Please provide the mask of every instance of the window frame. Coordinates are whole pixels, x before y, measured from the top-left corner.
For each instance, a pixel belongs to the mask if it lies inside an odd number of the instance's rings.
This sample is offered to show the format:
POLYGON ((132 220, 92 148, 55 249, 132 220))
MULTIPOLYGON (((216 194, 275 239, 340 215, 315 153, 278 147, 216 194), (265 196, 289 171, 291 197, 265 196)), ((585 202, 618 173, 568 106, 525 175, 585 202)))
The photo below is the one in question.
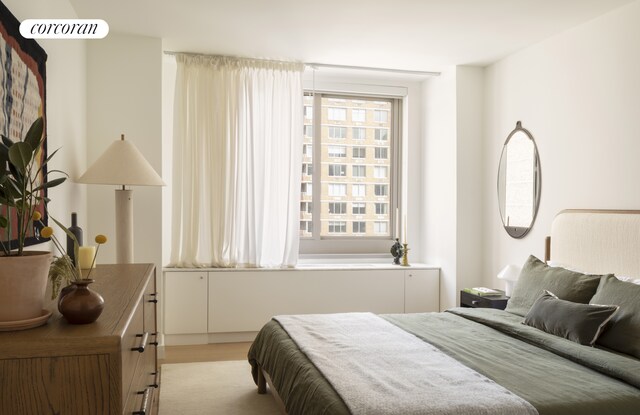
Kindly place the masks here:
MULTIPOLYGON (((402 174, 402 121, 403 97, 394 95, 384 96, 377 94, 343 93, 305 90, 305 95, 313 95, 313 114, 311 118, 313 127, 312 144, 314 149, 313 154, 312 164, 322 165, 322 98, 364 99, 385 101, 391 103, 390 111, 386 111, 389 122, 387 141, 388 147, 386 159, 372 159, 376 160, 389 160, 388 172, 389 176, 388 190, 389 194, 387 221, 388 235, 359 236, 355 237, 329 231, 328 235, 320 236, 323 223, 321 212, 321 191, 322 181, 318 180, 321 176, 313 176, 312 186, 315 188, 312 193, 313 209, 312 219, 313 227, 312 236, 300 236, 300 255, 327 255, 350 254, 355 255, 388 254, 390 243, 400 235, 395 235, 396 221, 400 222, 400 218, 395 218, 400 210, 402 174)), ((366 160, 368 150, 363 146, 347 146, 346 151, 347 159, 354 158, 360 160, 366 160), (352 157, 355 147, 364 147, 365 158, 352 157)), ((341 122, 349 128, 359 126, 350 124, 349 111, 347 111, 346 120, 341 122)), ((353 197, 350 193, 351 189, 347 188, 346 197, 353 197)), ((362 204, 364 200, 350 200, 362 204)), ((328 180, 323 183, 327 186, 332 180, 328 180)), ((330 141, 325 141, 325 145, 331 145, 330 141)), ((381 144, 386 141, 374 140, 381 144)), ((331 105, 331 107, 340 107, 340 105, 331 105)), ((374 152, 371 156, 375 156, 375 145, 374 152)))

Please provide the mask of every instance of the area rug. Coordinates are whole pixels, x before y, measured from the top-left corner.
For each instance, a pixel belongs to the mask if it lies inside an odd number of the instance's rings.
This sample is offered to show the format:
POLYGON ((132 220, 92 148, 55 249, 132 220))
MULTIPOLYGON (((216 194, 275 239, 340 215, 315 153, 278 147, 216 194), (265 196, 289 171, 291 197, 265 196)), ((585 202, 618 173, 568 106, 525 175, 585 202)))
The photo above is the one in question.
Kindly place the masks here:
POLYGON ((210 415, 272 415, 281 414, 271 394, 259 395, 251 376, 250 367, 248 361, 223 361, 218 362, 183 363, 179 364, 164 364, 161 368, 161 382, 159 408, 159 415, 173 415, 177 414, 186 415, 205 414, 210 415))

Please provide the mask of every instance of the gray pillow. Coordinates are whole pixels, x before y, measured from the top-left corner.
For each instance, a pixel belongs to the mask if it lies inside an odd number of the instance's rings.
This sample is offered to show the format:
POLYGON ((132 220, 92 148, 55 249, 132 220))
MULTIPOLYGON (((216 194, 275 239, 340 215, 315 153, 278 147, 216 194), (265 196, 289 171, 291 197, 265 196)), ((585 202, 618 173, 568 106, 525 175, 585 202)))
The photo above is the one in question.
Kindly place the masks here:
POLYGON ((601 280, 596 293, 590 301, 591 304, 609 304, 613 303, 619 305, 620 309, 618 313, 612 318, 610 325, 598 340, 597 344, 613 350, 640 358, 640 285, 634 284, 629 282, 621 281, 612 276, 606 276, 601 280))
POLYGON ((550 267, 534 256, 530 256, 525 263, 513 290, 512 295, 507 304, 506 311, 521 316, 525 316, 538 297, 546 290, 552 292, 561 299, 577 303, 587 304, 596 292, 601 276, 585 274, 568 270, 560 267, 550 267))
POLYGON ((545 293, 538 298, 525 317, 524 324, 528 325, 557 336, 562 337, 580 344, 593 346, 596 341, 603 331, 605 326, 620 308, 616 305, 595 305, 576 303, 560 299, 548 290, 545 293))

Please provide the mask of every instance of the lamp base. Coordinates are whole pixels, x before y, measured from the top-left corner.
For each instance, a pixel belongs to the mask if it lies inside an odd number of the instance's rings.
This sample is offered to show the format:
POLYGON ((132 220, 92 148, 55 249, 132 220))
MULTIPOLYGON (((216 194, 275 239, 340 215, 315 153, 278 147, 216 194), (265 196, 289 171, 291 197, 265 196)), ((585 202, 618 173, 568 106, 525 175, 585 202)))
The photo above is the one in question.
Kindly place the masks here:
POLYGON ((116 210, 115 214, 116 246, 116 262, 122 264, 133 263, 133 202, 132 200, 133 190, 116 189, 116 210))

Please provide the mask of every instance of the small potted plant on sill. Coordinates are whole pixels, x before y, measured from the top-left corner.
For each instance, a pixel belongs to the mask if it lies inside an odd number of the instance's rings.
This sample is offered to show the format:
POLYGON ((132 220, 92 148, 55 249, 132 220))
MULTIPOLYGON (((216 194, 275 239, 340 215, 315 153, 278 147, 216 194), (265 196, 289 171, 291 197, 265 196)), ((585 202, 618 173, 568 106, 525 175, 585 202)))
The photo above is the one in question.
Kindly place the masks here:
POLYGON ((40 116, 30 127, 23 140, 15 142, 5 136, 1 136, 0 145, 0 228, 6 237, 0 239, 0 326, 11 328, 14 323, 26 322, 48 316, 43 308, 47 280, 52 254, 49 252, 25 250, 25 241, 33 229, 33 216, 39 206, 43 206, 49 201, 44 195, 45 190, 62 184, 67 177, 61 177, 49 180, 47 176, 52 173, 67 175, 59 170, 46 170, 47 164, 55 154, 57 150, 43 160, 42 145, 44 138, 44 120, 40 116))

